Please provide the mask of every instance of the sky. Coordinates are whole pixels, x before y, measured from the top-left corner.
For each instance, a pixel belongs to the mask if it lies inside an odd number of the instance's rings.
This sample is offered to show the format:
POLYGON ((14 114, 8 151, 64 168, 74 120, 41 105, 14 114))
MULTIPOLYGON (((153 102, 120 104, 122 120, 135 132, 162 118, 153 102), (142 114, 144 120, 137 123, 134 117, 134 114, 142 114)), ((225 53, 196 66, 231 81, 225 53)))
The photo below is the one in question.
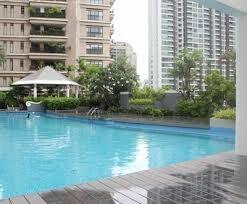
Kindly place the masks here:
POLYGON ((148 0, 116 0, 114 6, 114 10, 115 16, 113 22, 115 28, 115 32, 113 36, 113 40, 118 41, 122 41, 127 42, 133 46, 134 50, 137 54, 137 71, 139 76, 141 80, 148 79, 148 0))

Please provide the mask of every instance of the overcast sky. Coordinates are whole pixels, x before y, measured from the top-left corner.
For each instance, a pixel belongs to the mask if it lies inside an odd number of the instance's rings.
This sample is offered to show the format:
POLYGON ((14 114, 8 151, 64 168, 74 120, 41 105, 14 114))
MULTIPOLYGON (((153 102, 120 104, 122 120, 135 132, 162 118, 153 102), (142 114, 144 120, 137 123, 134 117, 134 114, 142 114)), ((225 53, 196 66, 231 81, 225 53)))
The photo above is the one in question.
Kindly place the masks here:
POLYGON ((116 0, 114 5, 115 17, 113 22, 115 27, 115 32, 112 38, 116 41, 123 41, 127 42, 133 46, 134 50, 137 54, 138 63, 137 68, 138 73, 140 76, 141 80, 148 78, 148 0, 116 0))

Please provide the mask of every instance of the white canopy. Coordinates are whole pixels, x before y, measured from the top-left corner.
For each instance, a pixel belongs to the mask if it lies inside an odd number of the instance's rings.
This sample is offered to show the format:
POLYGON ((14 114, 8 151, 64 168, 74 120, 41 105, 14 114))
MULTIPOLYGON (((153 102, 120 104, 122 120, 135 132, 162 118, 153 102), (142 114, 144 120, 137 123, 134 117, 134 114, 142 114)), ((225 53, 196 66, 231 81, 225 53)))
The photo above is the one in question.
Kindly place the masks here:
POLYGON ((49 66, 47 66, 27 76, 20 80, 13 83, 12 85, 14 86, 18 86, 33 85, 33 94, 36 99, 37 95, 37 85, 50 85, 67 86, 67 97, 71 96, 70 95, 70 86, 76 86, 76 97, 78 97, 79 86, 81 86, 79 84, 69 79, 62 74, 58 72, 49 66))
POLYGON ((45 67, 27 76, 20 80, 15 82, 12 84, 13 86, 22 85, 35 85, 33 84, 40 85, 65 85, 80 86, 79 84, 69 79, 62 74, 58 72, 52 68, 48 66, 45 67))

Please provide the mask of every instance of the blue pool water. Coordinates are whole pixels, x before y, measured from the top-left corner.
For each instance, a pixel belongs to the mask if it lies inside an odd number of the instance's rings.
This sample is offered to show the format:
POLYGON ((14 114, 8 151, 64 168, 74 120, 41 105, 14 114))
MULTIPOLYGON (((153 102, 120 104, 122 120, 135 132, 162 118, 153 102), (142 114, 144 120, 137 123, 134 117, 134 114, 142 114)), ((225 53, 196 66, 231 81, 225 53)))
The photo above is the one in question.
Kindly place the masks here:
POLYGON ((0 113, 0 199, 32 192, 42 191, 67 185, 109 177, 167 165, 198 158, 203 156, 234 149, 234 130, 230 129, 213 129, 209 130, 201 129, 181 128, 147 125, 123 123, 108 121, 90 121, 73 117, 62 117, 55 115, 36 114, 27 119, 25 113, 0 113))

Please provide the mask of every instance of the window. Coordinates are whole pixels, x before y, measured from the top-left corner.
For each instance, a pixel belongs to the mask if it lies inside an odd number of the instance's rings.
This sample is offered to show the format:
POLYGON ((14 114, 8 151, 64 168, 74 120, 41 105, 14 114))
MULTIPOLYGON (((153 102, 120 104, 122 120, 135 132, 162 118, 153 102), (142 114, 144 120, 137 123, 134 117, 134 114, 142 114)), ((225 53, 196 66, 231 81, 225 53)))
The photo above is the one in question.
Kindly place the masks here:
POLYGON ((4 41, 3 43, 3 47, 6 52, 7 52, 7 41, 4 41))
POLYGON ((4 17, 7 17, 7 5, 4 5, 4 17))
POLYGON ((87 43, 86 48, 87 55, 88 54, 103 54, 103 44, 101 43, 87 43))
POLYGON ((24 24, 21 24, 21 32, 24 36, 24 24))
POLYGON ((23 6, 21 6, 21 15, 24 16, 25 14, 25 7, 23 6))
POLYGON ((24 52, 24 42, 20 42, 20 48, 21 52, 24 52))
POLYGON ((7 23, 4 23, 3 35, 7 35, 7 23))
POLYGON ((14 24, 12 22, 10 25, 10 35, 14 35, 14 24))
POLYGON ((14 64, 13 63, 13 59, 10 59, 10 70, 13 71, 14 64))
POLYGON ((90 3, 93 4, 103 4, 103 0, 90 0, 90 3))
POLYGON ((7 81, 6 77, 3 77, 3 87, 6 87, 7 85, 7 81))
POLYGON ((10 43, 10 53, 13 53, 14 51, 14 45, 12 40, 10 43))
POLYGON ((24 69, 24 60, 22 58, 20 61, 20 68, 22 72, 24 69))
POLYGON ((90 37, 103 37, 103 27, 99 26, 88 26, 87 29, 87 36, 90 37))
POLYGON ((103 67, 103 61, 101 60, 89 60, 88 63, 93 65, 97 65, 99 67, 103 67))
POLYGON ((97 10, 90 9, 86 10, 88 11, 88 20, 92 20, 101 21, 103 20, 103 10, 97 10))
POLYGON ((11 6, 10 9, 10 17, 12 17, 13 19, 14 15, 14 6, 11 6))

